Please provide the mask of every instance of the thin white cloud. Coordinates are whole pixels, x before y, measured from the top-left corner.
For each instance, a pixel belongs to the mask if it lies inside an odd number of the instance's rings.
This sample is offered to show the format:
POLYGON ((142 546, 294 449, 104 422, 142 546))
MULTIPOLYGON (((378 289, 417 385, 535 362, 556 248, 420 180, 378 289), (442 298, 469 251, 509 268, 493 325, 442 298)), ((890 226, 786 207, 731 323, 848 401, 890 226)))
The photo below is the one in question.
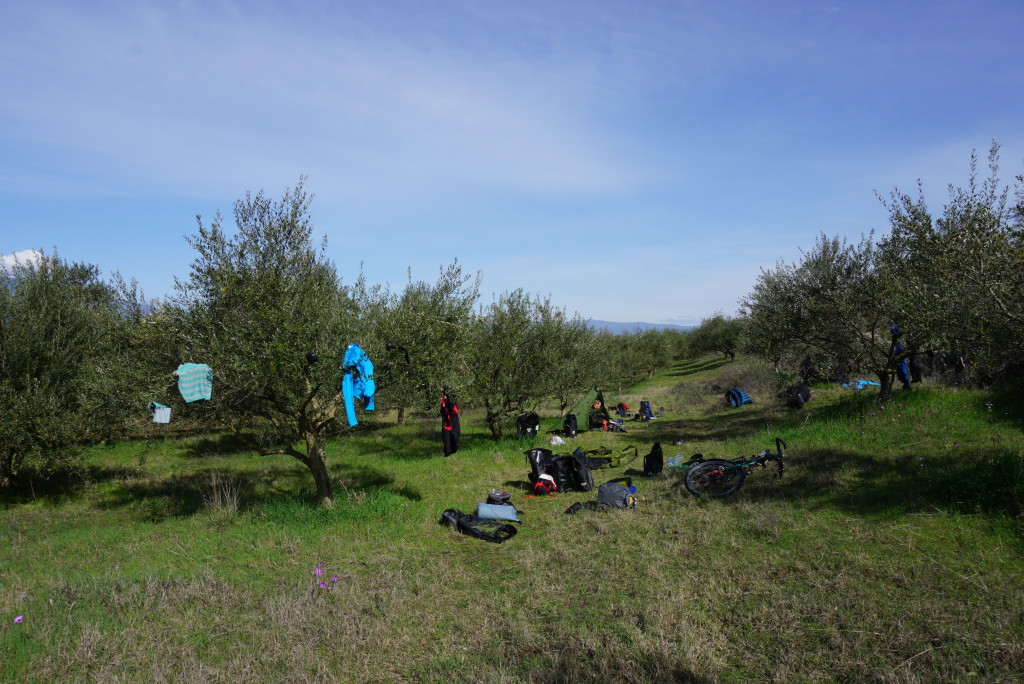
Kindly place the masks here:
POLYGON ((39 264, 43 257, 43 253, 37 250, 30 249, 15 252, 11 254, 0 257, 0 271, 8 271, 13 269, 17 264, 30 265, 34 266, 39 264))
POLYGON ((236 193, 240 173, 272 186, 305 173, 332 187, 346 188, 354 194, 434 191, 447 185, 465 184, 535 191, 608 192, 637 184, 637 171, 602 141, 607 137, 588 120, 587 105, 597 94, 577 85, 553 64, 548 67, 486 58, 473 64, 456 50, 425 50, 355 31, 340 35, 292 30, 250 17, 196 7, 189 13, 143 5, 113 16, 83 8, 31 14, 32 39, 9 35, 1 78, 10 85, 0 115, 21 139, 63 150, 83 178, 109 177, 112 188, 127 181, 186 190, 219 186, 236 193))

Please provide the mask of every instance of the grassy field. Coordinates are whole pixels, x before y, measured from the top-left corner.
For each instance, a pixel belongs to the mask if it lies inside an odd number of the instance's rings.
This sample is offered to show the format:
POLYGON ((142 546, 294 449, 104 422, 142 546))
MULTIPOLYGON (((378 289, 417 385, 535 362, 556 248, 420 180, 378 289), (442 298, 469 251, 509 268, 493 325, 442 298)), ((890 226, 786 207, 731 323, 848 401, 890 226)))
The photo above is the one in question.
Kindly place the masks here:
MULTIPOLYGON (((449 459, 441 456, 438 419, 428 416, 399 428, 384 414, 332 442, 330 453, 339 501, 332 511, 313 506, 311 477, 285 457, 254 458, 227 437, 152 438, 93 448, 82 476, 3 501, 0 565, 0 682, 70 681, 805 682, 1024 682, 1024 397, 925 385, 887 402, 837 386, 819 386, 804 410, 787 409, 772 397, 767 373, 753 364, 706 359, 682 364, 624 394, 605 396, 611 403, 647 399, 666 413, 652 424, 627 424, 627 434, 586 433, 560 450, 635 444, 643 455, 659 440, 667 458, 677 454, 733 457, 758 452, 781 437, 789 444, 789 467, 781 480, 770 470, 754 472, 737 495, 709 502, 688 495, 677 472, 650 479, 634 472, 640 504, 636 510, 563 514, 571 502, 592 500, 592 493, 528 499, 523 441, 492 441, 472 413, 465 420, 465 448, 449 459), (497 546, 456 534, 437 524, 443 509, 473 510, 492 487, 507 488, 523 515, 519 535, 497 546), (724 407, 723 391, 736 384, 748 389, 757 402, 735 410, 724 407)), ((597 482, 642 469, 641 458, 622 469, 594 471, 597 482)), ((548 410, 541 431, 555 429, 559 419, 548 410)))

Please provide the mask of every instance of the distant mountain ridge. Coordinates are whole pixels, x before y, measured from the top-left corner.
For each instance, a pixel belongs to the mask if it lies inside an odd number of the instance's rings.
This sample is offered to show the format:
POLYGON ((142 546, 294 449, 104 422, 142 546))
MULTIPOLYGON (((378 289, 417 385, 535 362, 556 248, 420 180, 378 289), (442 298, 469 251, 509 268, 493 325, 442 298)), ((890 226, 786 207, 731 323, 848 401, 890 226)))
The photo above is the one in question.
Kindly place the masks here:
POLYGON ((598 331, 604 330, 614 334, 618 334, 631 333, 653 329, 658 330, 670 329, 684 331, 695 329, 698 326, 687 326, 672 324, 664 324, 637 322, 613 322, 589 319, 588 325, 598 331))

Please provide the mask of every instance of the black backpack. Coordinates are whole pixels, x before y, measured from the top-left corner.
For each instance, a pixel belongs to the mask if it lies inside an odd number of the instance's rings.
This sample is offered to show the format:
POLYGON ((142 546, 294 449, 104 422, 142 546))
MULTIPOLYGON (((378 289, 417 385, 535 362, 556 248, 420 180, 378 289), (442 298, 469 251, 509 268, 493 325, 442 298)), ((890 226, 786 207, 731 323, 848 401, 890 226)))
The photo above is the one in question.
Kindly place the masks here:
POLYGON ((806 384, 799 385, 795 385, 787 389, 785 393, 789 400, 789 405, 793 408, 801 409, 811 397, 810 387, 806 384))
POLYGON ((529 477, 530 483, 536 483, 541 474, 546 474, 553 475, 554 465, 554 455, 550 450, 537 447, 525 451, 531 470, 529 477))
POLYGON ((577 418, 575 414, 570 414, 565 417, 563 424, 563 435, 570 437, 576 437, 578 430, 577 418))
POLYGON ((570 464, 572 469, 572 482, 573 488, 582 491, 589 491, 593 490, 594 486, 589 460, 581 448, 577 448, 571 456, 570 464))
POLYGON ((655 442, 649 454, 644 457, 644 474, 647 476, 656 476, 662 473, 664 466, 664 460, 662 448, 659 442, 655 442))
POLYGON ((516 434, 518 438, 532 438, 536 437, 539 431, 540 423, 538 413, 531 412, 520 416, 516 420, 516 434))
POLYGON ((568 491, 574 488, 574 479, 573 468, 571 464, 572 457, 563 455, 554 455, 550 450, 543 448, 534 448, 525 451, 531 470, 529 477, 530 482, 535 485, 542 475, 549 475, 554 481, 558 491, 568 491))
POLYGON ((460 533, 494 543, 501 543, 515 536, 518 531, 514 526, 494 520, 482 518, 453 509, 448 509, 443 512, 440 523, 448 525, 460 533))

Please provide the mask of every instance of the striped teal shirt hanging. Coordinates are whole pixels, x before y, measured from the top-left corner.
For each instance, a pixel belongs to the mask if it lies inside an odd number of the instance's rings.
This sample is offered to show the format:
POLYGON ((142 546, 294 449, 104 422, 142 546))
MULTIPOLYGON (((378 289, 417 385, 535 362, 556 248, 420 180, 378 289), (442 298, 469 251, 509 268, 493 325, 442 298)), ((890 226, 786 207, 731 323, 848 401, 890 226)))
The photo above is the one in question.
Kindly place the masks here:
POLYGON ((210 400, 212 392, 212 381, 213 375, 212 370, 207 364, 184 363, 179 366, 175 373, 178 377, 178 388, 185 402, 191 402, 199 400, 210 400))

